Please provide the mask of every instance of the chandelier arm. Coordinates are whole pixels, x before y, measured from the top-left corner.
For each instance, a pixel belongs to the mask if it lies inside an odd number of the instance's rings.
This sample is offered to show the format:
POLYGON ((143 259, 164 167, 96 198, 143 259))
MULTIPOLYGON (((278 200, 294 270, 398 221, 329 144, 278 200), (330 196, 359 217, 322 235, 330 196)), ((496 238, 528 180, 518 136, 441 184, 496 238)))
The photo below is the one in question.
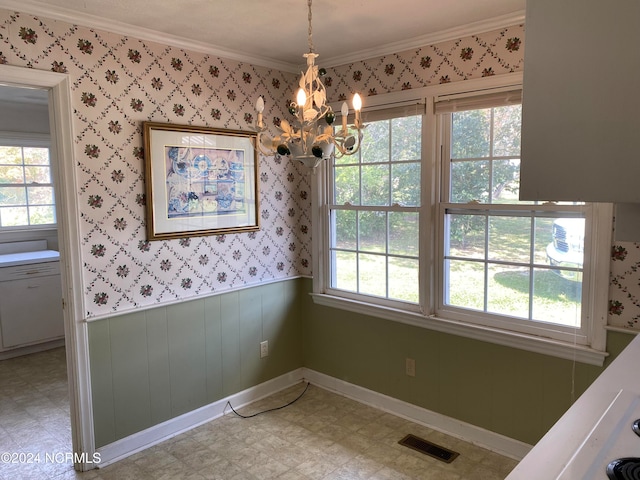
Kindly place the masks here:
POLYGON ((356 153, 360 150, 361 144, 363 137, 363 132, 359 128, 357 136, 353 135, 356 139, 356 143, 350 148, 345 147, 344 144, 347 138, 350 138, 346 136, 337 137, 339 136, 334 137, 334 143, 337 150, 340 155, 336 154, 336 158, 340 158, 344 156, 348 156, 352 155, 356 153))

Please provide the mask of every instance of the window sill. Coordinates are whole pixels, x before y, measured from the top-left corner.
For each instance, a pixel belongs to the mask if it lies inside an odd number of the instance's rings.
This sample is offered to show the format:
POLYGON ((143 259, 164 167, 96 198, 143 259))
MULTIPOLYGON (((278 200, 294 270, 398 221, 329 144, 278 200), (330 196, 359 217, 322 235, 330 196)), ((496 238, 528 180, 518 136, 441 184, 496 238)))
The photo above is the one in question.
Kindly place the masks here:
POLYGON ((414 326, 473 339, 486 342, 524 350, 601 367, 609 353, 590 348, 582 345, 575 345, 560 341, 477 325, 386 307, 324 294, 312 293, 313 301, 317 304, 394 321, 414 326))

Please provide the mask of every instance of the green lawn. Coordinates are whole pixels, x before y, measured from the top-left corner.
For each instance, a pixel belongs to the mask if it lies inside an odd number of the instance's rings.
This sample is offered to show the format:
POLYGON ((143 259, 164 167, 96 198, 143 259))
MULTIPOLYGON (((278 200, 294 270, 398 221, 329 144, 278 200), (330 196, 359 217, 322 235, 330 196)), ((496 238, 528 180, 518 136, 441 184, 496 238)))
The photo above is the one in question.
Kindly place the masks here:
MULTIPOLYGON (((528 319, 530 315, 535 320, 573 326, 580 322, 581 283, 568 280, 547 269, 533 268, 534 282, 530 287, 530 270, 525 267, 488 263, 486 277, 484 270, 484 263, 452 259, 449 263, 449 271, 447 304, 485 312, 485 280, 487 284, 486 312, 528 319)), ((336 287, 365 294, 419 303, 418 259, 389 257, 388 267, 384 256, 374 254, 383 251, 384 242, 379 239, 368 244, 362 243, 361 248, 372 253, 335 252, 338 276, 336 287), (359 283, 356 275, 359 269, 359 283)), ((492 220, 489 238, 489 260, 494 259, 527 263, 530 253, 530 237, 527 224, 528 219, 516 218, 496 218, 492 220)), ((466 259, 484 259, 484 231, 474 228, 467 231, 462 239, 452 241, 450 255, 466 259)), ((534 254, 535 261, 542 266, 546 265, 545 247, 550 240, 552 219, 538 219, 536 223, 534 254)), ((403 253, 416 254, 413 249, 403 247, 403 253)))

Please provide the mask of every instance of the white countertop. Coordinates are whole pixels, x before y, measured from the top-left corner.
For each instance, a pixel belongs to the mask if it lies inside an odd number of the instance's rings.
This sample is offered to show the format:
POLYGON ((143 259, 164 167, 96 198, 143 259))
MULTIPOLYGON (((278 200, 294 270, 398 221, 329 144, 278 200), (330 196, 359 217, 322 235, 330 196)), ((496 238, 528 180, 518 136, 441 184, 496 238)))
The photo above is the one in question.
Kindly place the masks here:
POLYGON ((0 268, 18 265, 22 265, 48 262, 59 261, 59 252, 52 250, 41 250, 35 251, 1 254, 0 255, 0 268))
MULTIPOLYGON (((612 416, 612 412, 625 408, 632 413, 626 406, 636 401, 640 395, 640 334, 629 345, 577 400, 574 404, 543 437, 508 476, 506 480, 546 480, 572 478, 579 480, 586 477, 572 477, 569 466, 578 463, 573 460, 591 449, 591 459, 598 456, 591 443, 597 437, 603 436, 603 430, 608 435, 615 431, 622 415, 612 416), (616 404, 616 409, 609 408, 616 404)), ((621 433, 633 436, 629 426, 626 418, 621 421, 621 433)), ((619 457, 615 454, 605 453, 599 455, 607 462, 619 457)), ((637 437, 637 452, 634 456, 640 456, 640 437, 637 437)), ((604 471, 596 477, 606 479, 606 474, 604 471)), ((598 473, 602 470, 598 465, 598 473)))

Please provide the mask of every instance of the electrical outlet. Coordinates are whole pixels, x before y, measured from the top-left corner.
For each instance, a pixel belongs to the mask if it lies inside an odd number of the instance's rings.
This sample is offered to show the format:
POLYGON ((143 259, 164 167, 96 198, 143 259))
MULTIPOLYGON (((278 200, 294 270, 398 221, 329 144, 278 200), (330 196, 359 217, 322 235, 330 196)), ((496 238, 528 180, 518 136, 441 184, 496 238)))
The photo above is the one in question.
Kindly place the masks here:
POLYGON ((260 343, 260 358, 264 358, 264 357, 268 356, 268 341, 264 341, 260 343))
POLYGON ((413 377, 415 377, 415 360, 411 358, 406 358, 406 375, 413 377))

